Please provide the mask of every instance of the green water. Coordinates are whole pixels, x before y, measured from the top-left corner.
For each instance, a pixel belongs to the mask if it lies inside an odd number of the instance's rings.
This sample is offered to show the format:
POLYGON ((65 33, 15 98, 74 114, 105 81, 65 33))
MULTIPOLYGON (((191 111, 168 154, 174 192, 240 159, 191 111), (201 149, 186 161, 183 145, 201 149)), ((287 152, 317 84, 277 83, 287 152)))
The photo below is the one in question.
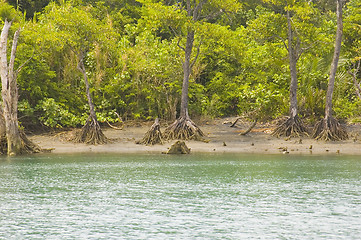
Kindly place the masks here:
POLYGON ((219 155, 195 154, 187 156, 147 155, 99 155, 38 155, 22 158, 0 158, 0 239, 360 239, 361 232, 361 157, 353 156, 325 156, 219 155))

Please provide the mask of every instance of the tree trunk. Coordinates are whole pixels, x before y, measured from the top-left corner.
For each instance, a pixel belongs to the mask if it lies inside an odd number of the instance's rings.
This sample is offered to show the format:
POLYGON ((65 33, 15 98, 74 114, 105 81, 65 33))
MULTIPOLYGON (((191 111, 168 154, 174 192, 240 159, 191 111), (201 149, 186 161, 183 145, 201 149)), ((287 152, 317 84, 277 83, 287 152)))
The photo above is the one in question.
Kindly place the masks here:
POLYGON ((357 82, 356 74, 354 75, 352 75, 353 81, 355 88, 356 93, 360 100, 361 100, 361 87, 359 83, 360 82, 357 82))
POLYGON ((73 140, 78 143, 84 143, 96 145, 97 144, 104 144, 108 142, 108 140, 103 133, 97 120, 96 114, 95 111, 95 107, 92 100, 90 91, 89 82, 87 76, 86 71, 83 60, 84 56, 82 52, 79 58, 78 68, 83 75, 86 88, 86 93, 89 107, 90 113, 89 117, 86 123, 80 132, 78 132, 73 140))
POLYGON ((331 65, 328 87, 326 97, 325 115, 325 119, 332 117, 332 98, 334 89, 335 79, 338 64, 341 48, 342 39, 343 31, 342 10, 342 5, 343 0, 336 0, 337 2, 337 27, 335 45, 334 53, 333 58, 331 65))
POLYGON ((194 32, 193 30, 189 30, 187 34, 186 46, 185 51, 185 59, 183 63, 183 69, 184 73, 182 89, 181 104, 180 118, 181 117, 189 117, 188 112, 188 96, 189 80, 191 72, 191 56, 193 47, 194 37, 194 32))
POLYGON ((89 82, 87 76, 86 71, 83 60, 83 56, 81 56, 80 59, 78 66, 78 68, 81 72, 83 75, 86 88, 86 93, 89 107, 90 111, 90 117, 96 121, 97 121, 97 118, 95 112, 95 107, 93 103, 90 91, 89 82))
POLYGON ((299 50, 297 45, 294 46, 293 42, 294 40, 294 33, 292 29, 291 18, 289 9, 287 11, 287 24, 288 28, 287 32, 288 38, 288 46, 286 46, 289 54, 289 65, 291 78, 290 87, 290 102, 289 117, 282 123, 276 127, 272 134, 274 136, 279 137, 283 136, 290 137, 299 137, 303 135, 308 135, 308 132, 306 128, 303 124, 301 120, 298 116, 298 110, 297 91, 298 87, 297 72, 297 63, 299 56, 297 51, 299 50))
POLYGON ((325 117, 319 122, 315 126, 313 133, 313 137, 319 140, 331 141, 340 140, 344 140, 348 138, 347 130, 332 116, 332 97, 334 89, 335 79, 341 48, 343 29, 342 14, 342 10, 343 0, 337 0, 337 29, 336 33, 335 46, 333 58, 331 65, 328 87, 326 96, 325 117))
POLYGON ((298 109, 297 104, 297 90, 298 86, 297 75, 297 66, 296 68, 297 60, 296 51, 292 44, 293 36, 292 28, 291 24, 290 13, 291 12, 287 11, 288 34, 288 47, 290 67, 291 80, 290 85, 290 115, 291 119, 296 117, 298 112, 297 109, 298 109))
POLYGON ((16 75, 14 71, 14 65, 17 45, 17 41, 20 33, 20 28, 15 32, 13 42, 9 64, 7 62, 7 43, 8 33, 12 22, 5 21, 3 29, 1 33, 0 46, 0 70, 2 86, 2 103, 4 120, 5 120, 8 155, 16 155, 21 153, 21 146, 22 146, 18 123, 17 113, 18 95, 18 91, 16 81, 16 75))

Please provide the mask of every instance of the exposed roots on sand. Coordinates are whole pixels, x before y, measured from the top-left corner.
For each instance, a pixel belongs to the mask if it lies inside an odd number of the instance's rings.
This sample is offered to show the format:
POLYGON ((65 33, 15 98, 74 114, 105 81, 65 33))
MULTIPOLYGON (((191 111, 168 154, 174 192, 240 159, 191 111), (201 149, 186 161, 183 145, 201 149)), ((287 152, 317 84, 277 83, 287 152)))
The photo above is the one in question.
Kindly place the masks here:
POLYGON ((141 140, 136 143, 141 144, 148 145, 163 144, 163 137, 161 132, 160 129, 159 119, 157 118, 154 123, 151 127, 146 133, 142 140, 141 140))
POLYGON ((42 149, 36 144, 29 140, 26 135, 23 131, 20 131, 20 134, 22 146, 22 153, 26 154, 27 153, 36 153, 45 152, 49 152, 52 150, 50 149, 42 149))
POLYGON ((272 133, 271 135, 278 137, 295 137, 308 136, 308 132, 306 128, 303 124, 301 120, 298 116, 294 116, 296 117, 289 117, 283 122, 278 126, 276 128, 272 133))
MULTIPOLYGON (((26 134, 22 131, 20 131, 21 145, 21 154, 28 154, 44 152, 49 152, 53 149, 42 149, 36 144, 27 138, 26 134)), ((7 154, 8 148, 7 139, 5 135, 4 135, 0 137, 0 153, 3 154, 7 154)))
POLYGON ((97 120, 91 117, 89 117, 86 123, 79 132, 76 133, 74 138, 73 141, 77 143, 83 143, 95 145, 101 144, 105 144, 109 141, 103 133, 97 120))
POLYGON ((178 139, 183 140, 191 140, 204 141, 204 134, 196 124, 188 117, 180 117, 172 124, 167 128, 166 129, 164 133, 164 136, 166 140, 178 139))
POLYGON ((321 120, 315 125, 312 136, 314 138, 317 140, 332 141, 339 141, 348 139, 348 134, 346 128, 339 123, 338 120, 332 117, 328 117, 321 120))

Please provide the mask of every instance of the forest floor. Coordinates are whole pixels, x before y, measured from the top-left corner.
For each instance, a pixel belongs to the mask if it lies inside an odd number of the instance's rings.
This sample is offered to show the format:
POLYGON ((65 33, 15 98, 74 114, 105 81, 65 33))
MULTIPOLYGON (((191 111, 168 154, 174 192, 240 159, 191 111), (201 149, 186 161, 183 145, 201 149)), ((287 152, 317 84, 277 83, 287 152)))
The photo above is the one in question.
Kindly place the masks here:
MULTIPOLYGON (((212 120, 198 125, 206 136, 207 142, 193 141, 186 141, 187 146, 191 148, 191 152, 204 153, 246 153, 269 154, 348 154, 361 155, 361 124, 347 125, 350 137, 348 141, 331 142, 317 141, 309 137, 295 138, 277 138, 270 135, 276 124, 265 124, 259 123, 245 136, 238 134, 246 130, 250 123, 240 121, 234 128, 230 127, 231 123, 237 118, 226 118, 222 119, 212 120)), ((136 140, 141 140, 150 127, 154 123, 151 122, 139 123, 126 123, 122 130, 117 130, 107 127, 103 127, 104 134, 110 139, 110 143, 103 145, 89 145, 69 142, 65 139, 73 133, 70 131, 31 135, 30 138, 32 140, 42 148, 49 149, 54 149, 52 153, 87 153, 91 152, 98 153, 160 153, 167 152, 170 147, 176 140, 166 142, 162 145, 158 144, 153 146, 148 146, 136 144, 136 140)), ((161 124, 161 131, 166 127, 161 124)))

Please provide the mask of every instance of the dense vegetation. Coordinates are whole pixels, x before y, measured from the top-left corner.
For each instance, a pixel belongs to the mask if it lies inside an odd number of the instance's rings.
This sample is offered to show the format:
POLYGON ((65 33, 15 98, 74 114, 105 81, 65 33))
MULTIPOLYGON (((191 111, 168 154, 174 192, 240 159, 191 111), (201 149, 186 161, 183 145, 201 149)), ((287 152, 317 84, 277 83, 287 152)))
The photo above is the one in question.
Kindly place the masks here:
MULTIPOLYGON (((0 26, 6 19, 15 19, 11 31, 22 28, 17 52, 16 65, 26 64, 18 75, 19 95, 19 119, 23 126, 38 125, 53 127, 81 126, 88 118, 89 109, 82 72, 78 70, 79 59, 83 60, 90 84, 91 94, 99 122, 118 120, 117 113, 124 119, 156 119, 174 120, 179 116, 183 73, 182 64, 186 39, 185 28, 190 27, 195 31, 193 59, 198 58, 194 63, 190 77, 189 94, 189 112, 192 117, 215 117, 245 115, 252 119, 269 120, 289 114, 290 75, 286 12, 290 13, 292 29, 296 35, 294 46, 300 55, 297 60, 298 102, 299 116, 313 123, 323 117, 328 79, 333 52, 336 30, 336 2, 323 0, 307 1, 245 0, 229 1, 229 10, 217 9, 217 4, 205 9, 211 16, 196 22, 188 18, 179 7, 182 1, 130 0, 61 0, 57 1, 41 0, 0 0, 0 26)), ((361 1, 351 0, 344 5, 344 32, 339 67, 337 71, 333 101, 334 116, 349 122, 361 121, 361 96, 359 87, 361 51, 361 1)))

